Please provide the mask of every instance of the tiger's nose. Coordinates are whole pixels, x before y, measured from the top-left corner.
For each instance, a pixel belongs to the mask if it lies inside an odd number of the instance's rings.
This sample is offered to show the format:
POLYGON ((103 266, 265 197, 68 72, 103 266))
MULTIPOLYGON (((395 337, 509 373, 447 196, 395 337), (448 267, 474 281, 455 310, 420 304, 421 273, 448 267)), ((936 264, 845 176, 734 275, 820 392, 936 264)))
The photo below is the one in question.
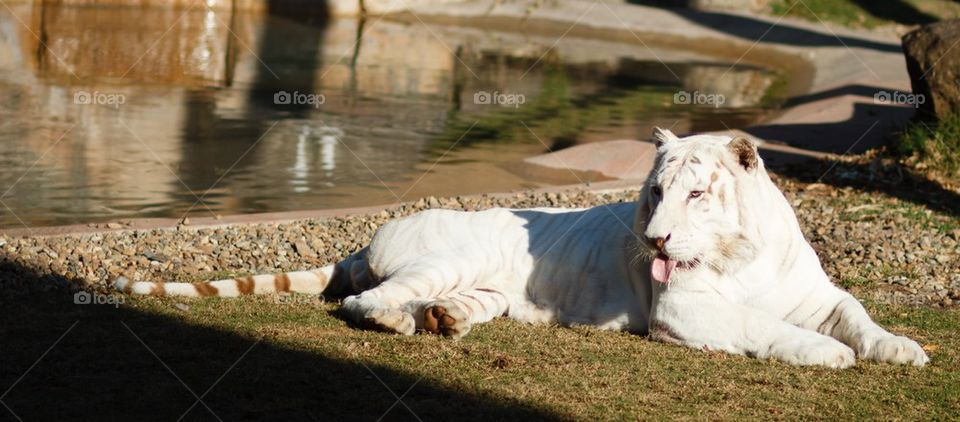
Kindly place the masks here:
POLYGON ((665 246, 665 243, 670 240, 670 234, 669 234, 665 237, 657 237, 654 241, 655 244, 658 250, 662 252, 665 246))

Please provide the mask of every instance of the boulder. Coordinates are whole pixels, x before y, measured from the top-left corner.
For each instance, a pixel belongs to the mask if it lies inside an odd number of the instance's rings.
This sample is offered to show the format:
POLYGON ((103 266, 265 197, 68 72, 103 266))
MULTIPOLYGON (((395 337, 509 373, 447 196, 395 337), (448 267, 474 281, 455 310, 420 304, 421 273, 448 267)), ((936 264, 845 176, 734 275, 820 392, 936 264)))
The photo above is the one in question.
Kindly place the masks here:
POLYGON ((923 26, 903 36, 902 43, 914 93, 925 96, 918 110, 921 118, 942 118, 949 115, 960 113, 960 48, 955 48, 960 42, 960 19, 952 19, 923 26))

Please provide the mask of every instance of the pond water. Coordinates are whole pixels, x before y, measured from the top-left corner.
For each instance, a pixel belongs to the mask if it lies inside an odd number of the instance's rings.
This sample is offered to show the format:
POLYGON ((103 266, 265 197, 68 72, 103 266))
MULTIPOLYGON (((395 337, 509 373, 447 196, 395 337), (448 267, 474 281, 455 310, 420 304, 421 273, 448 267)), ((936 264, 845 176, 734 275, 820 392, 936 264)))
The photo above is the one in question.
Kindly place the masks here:
POLYGON ((517 190, 552 183, 577 183, 576 178, 538 177, 523 169, 522 158, 582 143, 616 139, 646 139, 654 124, 680 132, 714 130, 745 125, 771 112, 782 77, 776 72, 678 50, 596 40, 396 22, 377 19, 330 19, 311 11, 261 13, 153 8, 60 6, 36 2, 0 10, 0 227, 39 226, 151 217, 175 217, 344 207, 392 203, 424 196, 517 190))

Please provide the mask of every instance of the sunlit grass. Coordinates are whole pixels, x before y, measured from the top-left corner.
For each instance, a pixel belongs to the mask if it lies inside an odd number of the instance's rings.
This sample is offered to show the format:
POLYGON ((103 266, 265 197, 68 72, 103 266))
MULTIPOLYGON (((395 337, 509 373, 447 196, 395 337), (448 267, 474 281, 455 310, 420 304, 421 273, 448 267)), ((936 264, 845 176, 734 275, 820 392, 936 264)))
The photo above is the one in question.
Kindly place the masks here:
POLYGON ((866 1, 846 0, 773 0, 771 4, 771 10, 776 16, 786 15, 798 17, 816 22, 829 22, 857 28, 872 28, 884 25, 898 24, 911 25, 927 23, 940 19, 950 19, 960 16, 960 4, 947 0, 870 0, 866 1))
POLYGON ((924 169, 930 169, 954 177, 960 176, 960 113, 936 122, 915 122, 910 124, 899 137, 895 138, 891 144, 891 151, 898 156, 912 161, 914 166, 924 169))
POLYGON ((917 368, 862 362, 849 371, 794 367, 775 362, 692 350, 652 342, 640 336, 585 328, 531 326, 502 318, 477 327, 459 342, 424 334, 408 337, 355 330, 333 315, 338 304, 279 304, 271 296, 233 300, 129 299, 126 305, 141 312, 180 319, 184 323, 240 334, 328 359, 356 361, 372 366, 385 366, 447 388, 497 400, 518 400, 559 416, 587 420, 619 420, 646 417, 694 416, 725 419, 746 418, 885 418, 894 415, 899 418, 951 419, 960 416, 960 380, 957 330, 960 326, 960 312, 904 307, 868 306, 872 313, 893 331, 913 336, 931 351, 933 362, 928 368, 917 368))

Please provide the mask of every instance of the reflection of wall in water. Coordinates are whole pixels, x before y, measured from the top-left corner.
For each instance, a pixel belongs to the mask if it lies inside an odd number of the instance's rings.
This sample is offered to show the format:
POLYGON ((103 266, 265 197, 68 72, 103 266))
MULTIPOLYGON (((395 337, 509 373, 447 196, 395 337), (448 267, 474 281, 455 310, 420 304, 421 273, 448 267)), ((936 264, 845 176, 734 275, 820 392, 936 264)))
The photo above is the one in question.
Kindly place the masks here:
MULTIPOLYGON (((70 185, 87 192, 74 195, 72 206, 107 215, 114 211, 83 202, 85 198, 106 198, 113 209, 136 209, 150 204, 168 203, 171 197, 191 198, 174 174, 182 157, 178 145, 185 122, 182 110, 186 101, 185 88, 201 86, 225 86, 228 67, 229 31, 212 12, 199 9, 188 13, 170 8, 150 8, 55 7, 53 2, 37 2, 30 8, 18 7, 4 19, 16 21, 19 16, 29 16, 30 28, 21 28, 18 37, 26 59, 17 71, 30 68, 38 81, 23 84, 20 88, 28 91, 32 106, 20 108, 45 110, 32 124, 24 145, 33 150, 38 159, 71 125, 72 130, 37 163, 38 173, 45 177, 66 179, 50 186, 70 185), (76 103, 77 95, 82 93, 124 98, 121 106, 76 103), (33 34, 46 41, 42 45, 33 34)), ((37 189, 45 195, 48 189, 37 189)))
POLYGON ((439 98, 449 98, 452 75, 457 60, 450 49, 457 46, 447 46, 422 26, 411 26, 381 21, 372 26, 365 25, 362 39, 356 49, 356 59, 351 61, 356 38, 348 35, 358 32, 357 21, 349 20, 339 20, 331 28, 332 41, 327 45, 326 64, 317 71, 325 76, 322 83, 325 90, 344 91, 348 90, 367 95, 411 96, 435 96, 439 98))
POLYGON ((373 28, 362 28, 363 21, 337 19, 324 28, 322 48, 311 50, 303 41, 314 36, 315 28, 276 18, 264 20, 251 16, 238 16, 237 25, 250 25, 249 33, 276 34, 249 39, 248 44, 268 66, 268 71, 258 61, 238 60, 235 75, 235 85, 250 90, 246 116, 261 114, 278 114, 284 118, 257 146, 262 166, 274 169, 285 169, 290 178, 277 187, 278 192, 286 188, 301 192, 336 184, 353 184, 376 179, 360 161, 378 163, 375 172, 380 178, 388 180, 406 177, 421 158, 430 132, 441 129, 449 108, 449 84, 453 60, 449 52, 425 30, 411 31, 398 24, 380 22, 373 28), (323 95, 326 103, 318 107, 273 104, 273 96, 278 90, 323 95))
MULTIPOLYGON (((200 194, 216 182, 215 200, 232 211, 258 210, 263 204, 247 199, 262 192, 294 203, 307 196, 290 195, 337 185, 380 184, 356 155, 388 182, 416 179, 418 164, 430 162, 462 134, 475 117, 496 113, 494 109, 475 104, 472 97, 479 89, 523 93, 529 101, 550 95, 576 98, 591 109, 609 99, 612 81, 627 78, 630 84, 688 88, 716 74, 671 64, 693 60, 689 53, 657 51, 656 55, 669 63, 680 77, 671 76, 647 51, 634 46, 569 38, 551 48, 553 38, 381 21, 345 20, 327 21, 322 12, 310 13, 301 9, 274 9, 274 16, 200 9, 184 14, 182 10, 158 8, 55 8, 38 1, 35 6, 13 6, 36 33, 47 39, 53 51, 46 50, 14 17, 0 8, 0 69, 5 70, 3 95, 17 95, 19 103, 2 102, 0 112, 24 129, 24 144, 37 159, 73 121, 79 126, 38 165, 38 173, 60 180, 57 186, 75 186, 89 193, 77 195, 132 210, 144 204, 192 203, 195 199, 180 182, 200 194), (78 89, 126 95, 126 103, 120 108, 75 105, 71 97, 78 89), (274 95, 281 90, 323 95, 327 101, 320 107, 274 104, 274 95), (552 92, 557 71, 567 80, 568 93, 552 92)), ((549 124, 563 104, 548 104, 526 122, 530 125, 549 124)), ((494 140, 516 142, 527 131, 511 115, 514 131, 494 140)), ((743 83, 734 68, 732 83, 707 89, 734 90, 743 83)), ((682 116, 677 131, 693 125, 682 116)), ((32 195, 49 195, 39 184, 32 195)), ((646 136, 648 129, 636 129, 637 136, 646 136)), ((588 133, 576 141, 594 141, 588 133)), ((279 208, 301 208, 295 204, 279 208)))
MULTIPOLYGON (((726 100, 717 111, 758 106, 773 81, 773 74, 754 68, 693 60, 684 52, 649 52, 645 54, 597 55, 590 41, 572 41, 567 47, 544 50, 528 47, 512 48, 506 54, 499 44, 486 41, 475 44, 462 55, 465 64, 478 78, 463 78, 464 86, 458 97, 460 110, 478 114, 494 112, 507 115, 508 120, 522 119, 545 142, 552 147, 624 137, 645 139, 654 125, 670 127, 680 132, 702 130, 702 119, 688 107, 672 104, 673 94, 681 91, 707 93, 724 96, 726 100), (493 95, 495 87, 502 94, 522 94, 527 102, 519 107, 496 107, 475 103, 474 95, 482 91, 493 95), (555 126, 563 124, 575 130, 576 122, 594 126, 618 126, 619 133, 576 129, 574 139, 561 135, 551 138, 549 130, 538 131, 537 125, 555 126), (598 113, 621 117, 616 121, 592 120, 598 113), (634 98, 618 106, 616 102, 629 97, 634 98), (640 108, 631 108, 630 104, 639 103, 640 108)), ((526 129, 508 133, 496 132, 499 137, 527 137, 526 129)), ((724 119, 734 126, 740 122, 737 113, 726 112, 724 119)), ((708 125, 717 126, 716 118, 707 118, 708 125)))
MULTIPOLYGON (((130 202, 161 203, 173 196, 194 200, 167 167, 172 168, 189 188, 199 193, 215 183, 231 165, 238 174, 267 170, 269 178, 283 179, 276 169, 286 169, 294 180, 290 188, 302 192, 304 180, 329 177, 335 168, 340 180, 370 179, 370 173, 323 128, 341 125, 342 138, 363 161, 396 163, 379 170, 382 178, 407 174, 422 154, 427 131, 440 129, 447 114, 452 55, 425 30, 413 33, 391 23, 369 30, 356 49, 357 21, 340 21, 326 33, 324 22, 297 23, 285 18, 217 12, 189 12, 176 22, 181 13, 151 9, 107 9, 61 8, 52 13, 40 4, 33 9, 34 30, 50 41, 52 51, 46 50, 23 29, 18 33, 27 62, 16 63, 31 69, 46 85, 24 84, 34 91, 27 95, 42 110, 61 110, 47 116, 80 123, 63 144, 50 153, 41 165, 67 169, 70 180, 84 180, 85 189, 102 188, 106 191, 82 196, 102 196, 108 192, 137 198, 130 202), (280 90, 322 93, 328 100, 321 108, 280 106, 273 103, 273 94, 280 90), (118 109, 72 104, 72 95, 80 90, 126 95, 127 104, 118 109), (395 97, 401 111, 392 113, 379 101, 365 101, 365 97, 395 97), (226 24, 230 21, 239 39, 231 41, 226 24), (149 148, 131 138, 126 124, 149 148), (281 121, 270 133, 266 131, 276 119, 281 121), (110 34, 96 28, 112 27, 110 34), (161 38, 163 28, 173 28, 161 38)), ((32 149, 39 155, 48 145, 49 134, 35 129, 32 149)), ((229 175, 218 183, 227 192, 232 179, 229 175)))

